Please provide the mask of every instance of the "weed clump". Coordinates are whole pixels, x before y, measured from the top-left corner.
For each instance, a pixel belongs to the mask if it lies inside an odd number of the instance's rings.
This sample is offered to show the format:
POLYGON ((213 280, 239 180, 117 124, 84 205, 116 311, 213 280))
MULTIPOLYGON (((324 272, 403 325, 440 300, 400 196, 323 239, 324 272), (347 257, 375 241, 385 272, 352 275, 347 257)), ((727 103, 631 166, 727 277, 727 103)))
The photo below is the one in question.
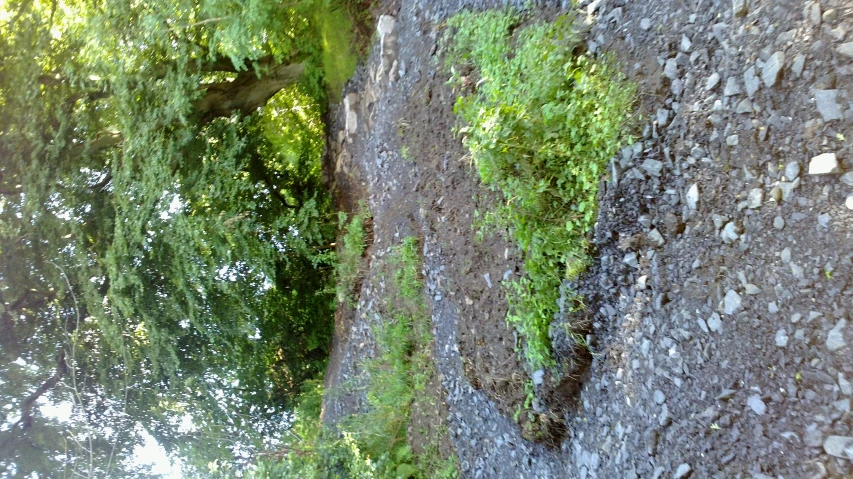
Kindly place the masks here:
POLYGON ((524 356, 532 370, 554 365, 547 328, 558 311, 559 287, 563 278, 572 278, 584 270, 589 261, 586 235, 596 220, 598 187, 608 161, 629 138, 625 126, 635 91, 608 59, 595 59, 581 53, 582 35, 576 30, 573 15, 562 16, 552 23, 536 23, 518 28, 525 19, 522 14, 511 11, 491 11, 480 13, 461 13, 447 22, 454 34, 446 36, 446 59, 453 83, 467 90, 455 103, 459 132, 484 185, 503 194, 504 203, 485 217, 484 225, 507 230, 523 253, 525 276, 509 284, 507 322, 518 330, 525 343, 524 356), (471 90, 472 76, 477 77, 476 88, 471 90))

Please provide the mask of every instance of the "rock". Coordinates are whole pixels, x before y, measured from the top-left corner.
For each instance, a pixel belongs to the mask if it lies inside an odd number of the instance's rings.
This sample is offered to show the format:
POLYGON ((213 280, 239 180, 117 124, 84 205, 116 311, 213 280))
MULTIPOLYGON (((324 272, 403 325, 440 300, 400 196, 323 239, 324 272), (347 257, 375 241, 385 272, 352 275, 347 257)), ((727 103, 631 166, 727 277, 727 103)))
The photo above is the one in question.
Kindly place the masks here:
POLYGON ((747 203, 748 208, 753 209, 759 208, 763 202, 763 190, 760 188, 755 188, 750 190, 748 194, 747 203))
POLYGON ((836 325, 828 334, 826 342, 827 347, 832 353, 846 346, 846 342, 844 338, 843 331, 846 325, 846 319, 840 319, 836 325))
POLYGON ((799 162, 793 161, 786 164, 784 172, 785 177, 790 181, 792 181, 799 177, 800 171, 800 167, 799 162))
POLYGON ((639 268, 639 265, 636 252, 630 252, 623 257, 623 263, 633 268, 639 268))
POLYGON ((754 66, 750 66, 744 73, 744 82, 747 94, 751 99, 755 93, 759 90, 760 86, 760 81, 756 73, 754 66))
POLYGON ((688 52, 690 51, 692 47, 692 43, 690 39, 685 35, 682 35, 681 41, 679 46, 682 52, 688 52))
POLYGON ((783 66, 784 66, 785 56, 784 52, 777 51, 766 61, 762 70, 762 79, 766 87, 769 88, 773 87, 779 79, 783 66))
POLYGON ((848 195, 845 201, 845 205, 848 209, 853 210, 853 193, 852 193, 848 195))
POLYGON ((542 385, 544 381, 544 370, 540 369, 533 373, 532 378, 533 384, 539 386, 537 385, 542 385))
POLYGON ((397 35, 395 30, 396 22, 395 17, 388 15, 381 15, 377 24, 377 28, 380 38, 380 53, 382 73, 384 75, 389 74, 396 59, 397 41, 397 35))
POLYGON ((748 5, 747 0, 733 0, 732 5, 732 12, 735 17, 743 17, 747 15, 748 11, 748 5))
POLYGON ((653 244, 659 247, 664 245, 665 241, 663 237, 659 231, 655 228, 650 231, 647 236, 653 244))
POLYGON ((812 447, 820 447, 823 441, 823 433, 818 427, 816 423, 812 423, 806 430, 803 436, 803 441, 807 446, 812 447))
POLYGON ((853 437, 847 436, 828 436, 823 444, 824 451, 828 454, 842 459, 853 460, 853 437))
POLYGON ((840 181, 844 184, 848 186, 852 186, 853 188, 853 171, 850 171, 840 176, 840 181))
POLYGON ((818 223, 821 227, 828 228, 831 220, 831 216, 827 213, 823 213, 818 215, 818 223))
POLYGON ((657 110, 656 119, 657 117, 657 123, 659 127, 666 127, 669 123, 670 110, 663 108, 657 110))
POLYGON ((743 114, 752 113, 753 109, 753 101, 748 98, 741 100, 736 107, 736 113, 743 114))
POLYGON ((734 222, 730 222, 726 224, 721 233, 722 240, 726 243, 730 243, 734 242, 738 240, 740 236, 740 230, 734 222))
POLYGON ((739 144, 739 136, 737 135, 731 135, 726 138, 726 144, 731 147, 736 146, 739 144))
POLYGON ((652 159, 647 159, 642 163, 641 167, 648 175, 658 177, 660 176, 663 167, 663 163, 660 161, 652 159))
POLYGON ((667 60, 665 65, 663 75, 672 80, 677 79, 678 75, 677 69, 678 67, 676 59, 672 58, 672 59, 667 60))
POLYGON ((735 396, 736 391, 732 389, 726 388, 721 391, 715 398, 717 400, 728 400, 735 396))
POLYGON ((794 78, 800 78, 804 69, 805 57, 803 54, 797 54, 794 59, 791 66, 791 71, 794 78))
POLYGON ((652 24, 651 19, 647 18, 642 18, 639 25, 642 30, 649 30, 652 24))
POLYGON ((853 42, 848 42, 841 45, 837 48, 837 52, 844 56, 848 57, 853 58, 853 42))
POLYGON ((782 250, 780 254, 780 258, 783 263, 789 263, 791 259, 791 250, 788 246, 782 250))
POLYGON ((789 341, 789 337, 785 330, 781 329, 777 331, 775 338, 775 342, 777 346, 783 348, 787 346, 789 341))
POLYGON ((715 72, 709 76, 706 85, 705 89, 709 91, 715 88, 720 82, 720 77, 719 73, 715 72))
POLYGON ((493 285, 490 278, 490 273, 486 273, 482 275, 489 289, 490 289, 494 286, 493 285))
POLYGON ((733 96, 742 93, 741 88, 737 80, 733 77, 729 77, 726 82, 724 89, 724 96, 733 96))
POLYGON ((713 332, 717 332, 717 333, 721 332, 722 324, 719 314, 713 313, 707 321, 707 325, 709 329, 713 332))
POLYGON ((744 287, 745 293, 748 295, 756 295, 760 293, 760 289, 754 284, 749 283, 751 284, 745 284, 744 287))
POLYGON ((681 479, 687 477, 692 470, 691 466, 685 463, 681 463, 678 467, 674 475, 673 474, 673 479, 681 479))
MULTIPOLYGON (((734 314, 741 309, 742 301, 741 296, 733 290, 728 290, 724 298, 724 310, 726 314, 730 315, 734 314)), ((710 321, 709 326, 710 328, 710 321)))
POLYGON ((792 182, 781 182, 777 185, 781 194, 782 201, 787 202, 791 200, 793 191, 799 184, 799 179, 792 182))
POLYGON ((828 174, 837 173, 839 167, 836 155, 835 153, 826 153, 813 157, 809 163, 808 174, 813 175, 828 174))
POLYGON ((815 99, 816 107, 825 122, 842 119, 843 115, 837 101, 838 90, 833 89, 831 90, 815 90, 815 99))
POLYGON ((838 381, 839 387, 842 393, 843 394, 849 396, 853 395, 853 386, 850 381, 846 380, 846 379, 843 373, 838 373, 838 381))
POLYGON ((345 131, 348 142, 351 142, 357 130, 358 122, 358 118, 356 110, 358 103, 358 94, 354 93, 348 93, 344 99, 345 123, 345 131))
POLYGON ((776 216, 774 219, 773 225, 776 229, 780 230, 784 228, 785 224, 784 219, 780 216, 776 216))
POLYGON ((655 403, 659 405, 665 403, 666 399, 663 392, 659 390, 655 390, 653 395, 655 403))
POLYGON ((699 194, 698 185, 694 183, 695 184, 691 185, 686 194, 686 202, 689 208, 694 211, 696 210, 698 206, 699 194))
POLYGON ((767 409, 766 405, 759 395, 753 395, 748 398, 747 405, 752 409, 754 413, 760 416, 765 414, 767 409))

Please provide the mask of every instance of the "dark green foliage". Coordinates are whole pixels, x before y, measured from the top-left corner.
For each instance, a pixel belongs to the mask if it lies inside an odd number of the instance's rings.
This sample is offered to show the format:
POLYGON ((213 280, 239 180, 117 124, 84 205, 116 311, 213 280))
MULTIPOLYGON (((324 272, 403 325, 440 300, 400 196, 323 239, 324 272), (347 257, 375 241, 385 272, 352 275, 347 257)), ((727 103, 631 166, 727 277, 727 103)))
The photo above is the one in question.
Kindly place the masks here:
POLYGON ((457 69, 471 70, 479 79, 476 91, 459 98, 455 110, 464 125, 459 128, 485 186, 502 192, 506 202, 487 216, 486 221, 509 230, 524 256, 525 276, 510 285, 508 322, 518 329, 525 341, 525 356, 533 370, 552 364, 548 327, 556 311, 562 277, 572 277, 584 268, 587 258, 585 236, 595 221, 597 188, 609 159, 627 139, 625 125, 634 90, 608 61, 599 61, 578 53, 581 37, 574 29, 573 16, 564 16, 549 24, 540 23, 516 29, 524 17, 511 11, 492 11, 479 14, 463 13, 448 21, 454 33, 449 35, 447 60, 458 83, 461 79, 457 69))
POLYGON ((316 20, 331 6, 325 2, 155 0, 142 2, 34 2, 25 0, 0 6, 0 322, 0 362, 3 429, 0 433, 0 471, 35 472, 46 478, 62 471, 100 477, 131 475, 134 468, 125 461, 139 441, 136 431, 144 426, 168 451, 185 456, 188 476, 207 469, 208 461, 252 454, 272 446, 268 439, 287 426, 280 418, 293 404, 302 383, 323 370, 332 329, 333 295, 328 292, 333 276, 335 217, 319 171, 323 134, 320 100, 326 96, 322 52, 335 44, 324 43, 316 20), (74 403, 73 421, 60 424, 41 413, 38 399, 74 403), (175 427, 186 417, 193 419, 191 429, 175 427))

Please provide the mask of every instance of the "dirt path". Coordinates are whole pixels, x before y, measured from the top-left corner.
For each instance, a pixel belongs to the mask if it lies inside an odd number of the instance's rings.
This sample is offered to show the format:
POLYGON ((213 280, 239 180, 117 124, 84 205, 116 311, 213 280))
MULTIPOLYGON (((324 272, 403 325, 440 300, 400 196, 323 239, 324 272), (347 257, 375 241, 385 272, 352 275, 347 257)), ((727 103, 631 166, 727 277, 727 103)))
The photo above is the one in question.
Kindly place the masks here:
MULTIPOLYGON (((336 117, 332 147, 339 189, 364 192, 375 220, 371 259, 380 259, 403 235, 416 234, 424 238, 425 274, 435 329, 435 352, 446 409, 442 415, 465 477, 704 477, 783 478, 847 477, 853 473, 853 452, 845 452, 853 427, 850 408, 853 368, 853 230, 853 151, 853 1, 839 0, 808 3, 757 1, 595 1, 585 6, 596 20, 588 41, 591 51, 615 51, 625 70, 640 86, 639 110, 647 113, 636 142, 613 160, 611 177, 601 191, 595 266, 571 286, 584 294, 594 355, 576 402, 557 404, 569 432, 555 448, 526 441, 510 417, 527 374, 515 358, 515 337, 505 326, 500 281, 520 273, 511 248, 498 237, 476 241, 471 226, 475 210, 487 208, 494 198, 478 188, 459 142, 452 136, 454 95, 437 65, 441 21, 464 7, 484 8, 492 3, 424 0, 384 7, 395 20, 348 87, 350 95, 336 117)), ((327 386, 357 384, 359 359, 372 352, 370 325, 384 286, 372 280, 373 260, 356 310, 341 318, 327 386)), ((364 406, 357 388, 339 388, 326 398, 325 419, 329 424, 364 406)), ((547 403, 548 373, 539 392, 547 403)))

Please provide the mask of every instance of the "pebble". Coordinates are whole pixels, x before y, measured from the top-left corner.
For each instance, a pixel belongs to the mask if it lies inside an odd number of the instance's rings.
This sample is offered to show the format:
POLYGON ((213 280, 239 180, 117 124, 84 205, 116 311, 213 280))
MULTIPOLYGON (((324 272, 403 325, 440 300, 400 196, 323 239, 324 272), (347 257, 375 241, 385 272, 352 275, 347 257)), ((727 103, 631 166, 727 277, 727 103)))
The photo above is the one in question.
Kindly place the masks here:
POLYGON ((665 65, 663 75, 672 80, 676 79, 678 75, 677 70, 678 65, 676 59, 672 58, 672 59, 667 60, 665 65))
POLYGON ((734 77, 729 77, 726 82, 724 89, 724 96, 732 96, 740 94, 742 91, 740 85, 734 77))
POLYGON ((752 100, 746 98, 740 101, 736 107, 736 113, 741 114, 752 113, 753 109, 754 109, 752 100))
POLYGON ((799 162, 793 161, 786 164, 784 172, 785 177, 789 181, 793 181, 798 178, 801 170, 799 162))
POLYGON ((717 333, 721 332, 722 326, 721 318, 718 313, 713 313, 707 321, 707 325, 709 329, 713 332, 717 332, 717 333))
POLYGON ((690 39, 685 35, 682 35, 680 46, 681 51, 685 52, 689 52, 690 51, 692 47, 692 43, 690 39))
POLYGON ((802 54, 797 54, 794 59, 791 66, 791 71, 794 78, 800 78, 803 72, 805 63, 805 56, 802 54))
POLYGON ((747 404, 756 414, 760 416, 765 414, 767 409, 766 405, 759 395, 753 395, 748 398, 747 404))
POLYGON ((490 289, 494 286, 493 285, 490 278, 490 273, 485 273, 483 276, 484 279, 489 289, 490 289))
MULTIPOLYGON (((729 315, 733 315, 741 308, 742 302, 741 296, 735 291, 730 289, 727 292, 724 299, 724 311, 729 315)), ((710 326, 710 319, 709 321, 709 328, 710 326)))
POLYGON ((841 45, 837 48, 838 53, 840 53, 840 54, 848 57, 853 58, 853 42, 848 42, 841 45))
POLYGON ((752 284, 745 284, 744 287, 745 293, 748 295, 756 295, 760 293, 760 289, 756 285, 752 284))
POLYGON ((853 437, 847 436, 828 436, 824 442, 823 447, 826 453, 839 458, 853 460, 853 437))
POLYGON ((721 233, 721 237, 725 243, 729 243, 737 241, 739 238, 739 232, 738 228, 734 222, 728 222, 723 229, 721 233))
POLYGON ((666 400, 665 396, 663 392, 659 390, 655 390, 654 393, 654 400, 656 404, 663 404, 666 400))
POLYGON ((648 174, 656 177, 660 176, 663 167, 663 163, 660 161, 652 159, 647 159, 642 163, 641 168, 648 174))
POLYGON ((853 193, 852 193, 848 195, 845 201, 845 205, 848 209, 853 210, 853 193))
POLYGON ((831 90, 815 90, 815 101, 816 107, 825 122, 842 119, 843 115, 837 102, 838 90, 833 89, 831 90))
POLYGON ((747 94, 751 99, 755 93, 759 90, 760 86, 760 80, 757 75, 754 66, 750 66, 744 73, 744 82, 747 94))
POLYGON ((780 216, 776 216, 774 219, 773 224, 774 228, 778 229, 779 230, 783 229, 785 225, 784 219, 780 216))
POLYGON ((813 157, 809 163, 808 174, 813 175, 828 174, 837 173, 839 167, 836 154, 834 153, 823 153, 823 154, 813 157))
POLYGON ((694 183, 695 184, 691 185, 686 194, 686 200, 687 204, 690 209, 695 211, 698 205, 699 195, 698 185, 694 183))
POLYGON ((650 240, 657 246, 664 246, 665 241, 661 233, 656 229, 652 229, 647 235, 650 240))
POLYGON ((766 61, 762 70, 762 79, 764 82, 765 86, 769 88, 774 86, 778 80, 785 61, 785 52, 777 51, 766 61))
POLYGON ((544 370, 540 369, 533 373, 532 378, 534 385, 539 385, 543 384, 544 380, 544 370))
POLYGON ((840 176, 840 181, 844 184, 848 186, 853 186, 853 171, 850 171, 840 176))
POLYGON ((737 135, 731 135, 726 138, 726 144, 729 146, 737 146, 739 143, 739 136, 737 135))
POLYGON ((714 71, 709 77, 706 84, 706 90, 710 91, 711 90, 715 88, 720 82, 720 77, 719 73, 715 72, 714 71))
POLYGON ((783 348, 787 347, 789 341, 789 337, 785 330, 781 329, 777 331, 775 338, 775 342, 777 346, 783 348))
POLYGON ((640 28, 643 30, 649 30, 651 26, 651 19, 647 18, 644 18, 640 20, 640 28))
POLYGON ((783 263, 789 263, 791 259, 791 249, 787 247, 780 252, 780 259, 781 259, 783 263))
POLYGON ((846 342, 844 338, 843 331, 846 325, 846 319, 840 319, 834 328, 830 330, 827 337, 826 344, 827 347, 832 353, 846 346, 846 342))
POLYGON ((754 209, 758 208, 762 205, 763 199, 763 190, 760 188, 755 188, 749 191, 747 201, 747 205, 750 209, 754 209))
POLYGON ((853 384, 845 378, 844 373, 838 373, 838 381, 839 387, 842 393, 843 394, 849 396, 853 395, 853 384))
POLYGON ((685 463, 681 463, 678 467, 672 479, 681 479, 687 476, 692 470, 691 466, 685 463))

